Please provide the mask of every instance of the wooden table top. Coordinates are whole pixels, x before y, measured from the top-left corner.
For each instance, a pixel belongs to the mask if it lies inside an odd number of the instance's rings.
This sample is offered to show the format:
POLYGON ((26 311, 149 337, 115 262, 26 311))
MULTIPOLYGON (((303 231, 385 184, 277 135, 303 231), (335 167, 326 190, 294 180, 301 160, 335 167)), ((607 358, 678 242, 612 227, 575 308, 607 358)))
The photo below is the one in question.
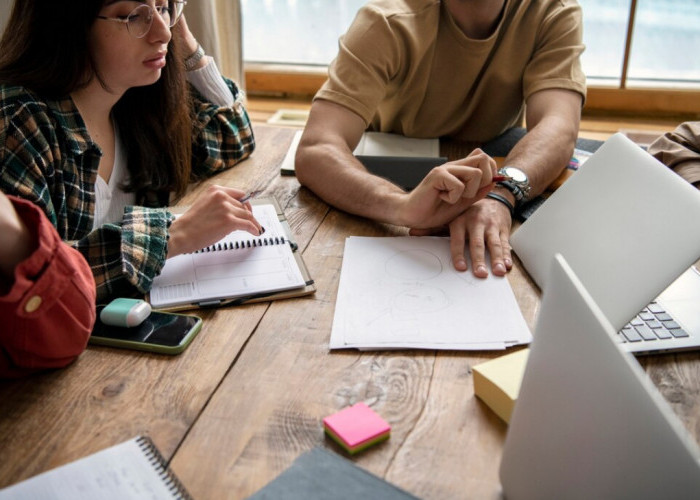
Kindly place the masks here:
MULTIPOLYGON (((391 439, 351 459, 363 468, 422 498, 500 498, 498 471, 507 426, 473 394, 472 367, 503 352, 449 352, 428 350, 375 352, 329 351, 328 346, 345 240, 350 235, 377 236, 406 234, 404 229, 377 223, 332 209, 291 177, 279 176, 279 166, 292 138, 293 129, 260 125, 255 128, 258 147, 250 159, 195 188, 182 202, 189 205, 208 183, 263 190, 263 195, 275 195, 284 209, 318 291, 313 296, 197 312, 205 321, 201 332, 181 355, 171 356, 91 346, 70 367, 16 381, 0 381, 0 488, 141 434, 149 435, 191 494, 198 499, 245 498, 268 483, 308 449, 319 445, 343 454, 339 447, 323 436, 322 418, 356 402, 365 401, 393 426, 391 439)), ((700 442, 700 352, 640 358, 640 362, 692 435, 700 442)), ((508 278, 528 324, 532 329, 539 304, 539 292, 517 261, 508 278)))

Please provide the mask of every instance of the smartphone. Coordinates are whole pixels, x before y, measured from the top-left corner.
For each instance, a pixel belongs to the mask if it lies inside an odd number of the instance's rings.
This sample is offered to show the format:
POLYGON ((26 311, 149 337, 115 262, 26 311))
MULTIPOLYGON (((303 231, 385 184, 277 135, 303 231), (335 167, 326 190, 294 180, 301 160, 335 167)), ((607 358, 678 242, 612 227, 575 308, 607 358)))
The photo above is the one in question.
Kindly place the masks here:
POLYGON ((105 306, 97 306, 97 319, 88 343, 93 344, 132 349, 167 354, 178 354, 184 350, 201 329, 202 321, 198 316, 154 311, 139 325, 135 327, 120 327, 103 324, 99 318, 101 310, 105 306))

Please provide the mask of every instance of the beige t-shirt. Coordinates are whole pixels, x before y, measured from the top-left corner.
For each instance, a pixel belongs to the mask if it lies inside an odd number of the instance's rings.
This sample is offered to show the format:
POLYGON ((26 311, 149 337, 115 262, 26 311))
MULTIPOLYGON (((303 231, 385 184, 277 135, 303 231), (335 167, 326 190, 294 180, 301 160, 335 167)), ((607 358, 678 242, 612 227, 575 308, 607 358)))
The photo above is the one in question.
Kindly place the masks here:
POLYGON ((670 167, 679 175, 700 189, 700 121, 695 122, 685 122, 681 124, 672 132, 666 133, 649 146, 648 152, 660 161, 670 167))
POLYGON ((460 29, 441 0, 374 0, 361 8, 347 33, 340 38, 338 55, 329 68, 329 78, 314 98, 328 100, 348 108, 362 117, 372 130, 398 133, 413 137, 451 137, 459 140, 482 142, 493 138, 511 127, 521 123, 525 100, 532 94, 543 89, 566 89, 576 91, 585 97, 585 78, 578 58, 583 51, 581 9, 575 0, 507 0, 504 13, 495 32, 485 40, 469 39, 460 29), (492 59, 481 73, 491 54, 492 59))

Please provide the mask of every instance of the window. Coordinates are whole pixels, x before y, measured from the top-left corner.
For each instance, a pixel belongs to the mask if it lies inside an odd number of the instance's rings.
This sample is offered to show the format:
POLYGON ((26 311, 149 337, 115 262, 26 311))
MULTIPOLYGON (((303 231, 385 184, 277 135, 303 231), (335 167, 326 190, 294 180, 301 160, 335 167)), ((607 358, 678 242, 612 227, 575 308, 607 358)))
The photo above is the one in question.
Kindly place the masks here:
MULTIPOLYGON (((589 104, 623 102, 625 98, 615 91, 627 90, 628 102, 633 108, 648 107, 650 111, 700 112, 700 11, 700 3, 696 0, 579 0, 584 12, 584 42, 587 48, 581 61, 589 80, 589 104), (631 19, 635 22, 628 38, 628 28, 631 19), (607 91, 599 94, 594 91, 597 87, 607 91), (647 99, 649 90, 653 91, 651 100, 647 99)), ((325 78, 325 68, 336 54, 338 37, 347 29, 364 0, 242 0, 244 53, 249 91, 305 93, 313 94, 325 78)))
POLYGON ((696 56, 700 51, 700 2, 692 0, 579 0, 584 12, 584 41, 587 47, 582 57, 582 64, 587 75, 590 79, 627 87, 652 87, 657 86, 700 89, 700 58, 696 56), (628 64, 623 78, 627 33, 630 15, 634 15, 634 24, 629 49, 628 64))
POLYGON ((244 59, 249 62, 294 64, 327 66, 337 53, 337 44, 339 36, 347 30, 356 13, 367 0, 241 0, 243 16, 244 46, 244 59))

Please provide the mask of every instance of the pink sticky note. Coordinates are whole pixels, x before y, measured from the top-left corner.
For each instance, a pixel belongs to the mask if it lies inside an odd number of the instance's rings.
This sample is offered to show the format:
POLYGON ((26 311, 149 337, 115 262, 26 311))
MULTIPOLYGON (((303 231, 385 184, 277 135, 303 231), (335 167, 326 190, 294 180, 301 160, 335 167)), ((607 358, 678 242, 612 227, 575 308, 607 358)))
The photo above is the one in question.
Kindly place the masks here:
POLYGON ((389 437, 391 427, 385 420, 364 403, 357 403, 323 419, 323 424, 326 432, 342 446, 352 454, 389 437))

